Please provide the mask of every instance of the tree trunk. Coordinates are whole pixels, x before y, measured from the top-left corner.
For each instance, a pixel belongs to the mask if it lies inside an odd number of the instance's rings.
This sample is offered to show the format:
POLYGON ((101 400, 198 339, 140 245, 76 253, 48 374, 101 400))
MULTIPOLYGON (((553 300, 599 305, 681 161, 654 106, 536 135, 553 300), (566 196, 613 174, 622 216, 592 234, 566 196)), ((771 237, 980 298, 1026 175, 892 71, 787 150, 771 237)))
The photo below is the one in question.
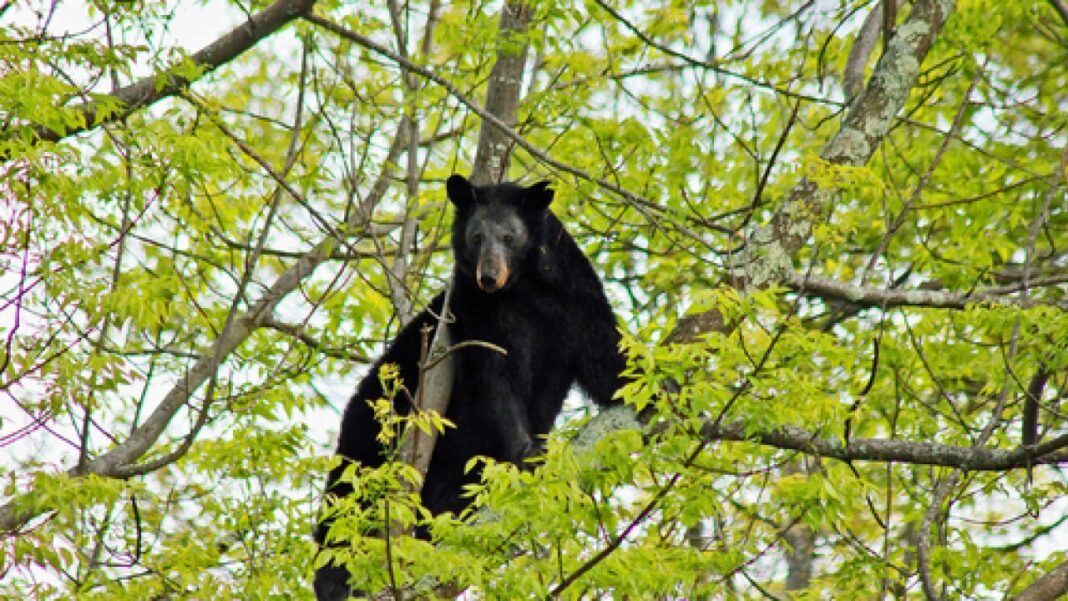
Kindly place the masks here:
MULTIPOLYGON (((491 71, 484 110, 511 127, 515 122, 528 45, 522 42, 516 50, 515 39, 525 34, 530 21, 530 11, 522 2, 507 2, 502 9, 498 37, 497 61, 491 71)), ((448 349, 452 344, 445 322, 448 315, 449 292, 447 291, 443 314, 439 320, 425 360, 434 366, 426 370, 416 397, 421 403, 421 410, 446 414, 453 380, 454 362, 448 349)), ((498 182, 507 174, 510 157, 511 143, 506 133, 487 121, 483 121, 470 180, 476 185, 498 182)), ((437 438, 437 432, 431 429, 428 433, 414 427, 407 437, 401 450, 400 458, 414 467, 425 477, 437 438)))
MULTIPOLYGON (((503 6, 499 24, 497 59, 490 73, 485 105, 485 109, 510 127, 514 127, 527 54, 527 44, 522 39, 529 25, 531 10, 521 2, 509 1, 503 6)), ((506 132, 484 121, 481 127, 478 145, 471 173, 471 180, 474 185, 482 185, 499 182, 506 178, 513 145, 506 132)))

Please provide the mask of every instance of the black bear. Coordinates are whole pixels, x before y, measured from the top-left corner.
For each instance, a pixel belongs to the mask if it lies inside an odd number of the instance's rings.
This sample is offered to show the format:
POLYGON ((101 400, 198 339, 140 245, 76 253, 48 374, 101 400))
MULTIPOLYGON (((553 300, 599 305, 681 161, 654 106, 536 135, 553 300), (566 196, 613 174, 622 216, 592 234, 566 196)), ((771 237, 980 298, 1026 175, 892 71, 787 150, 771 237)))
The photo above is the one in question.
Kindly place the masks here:
MULTIPOLYGON (((422 490, 422 502, 430 512, 461 511, 470 503, 462 494, 464 485, 478 480, 479 473, 465 473, 466 463, 478 455, 523 466, 525 460, 541 453, 541 441, 550 430, 572 385, 577 383, 598 405, 612 404, 626 362, 620 351, 617 324, 601 282, 586 256, 548 208, 554 193, 544 181, 525 188, 510 182, 476 187, 457 174, 447 180, 447 194, 455 209, 452 238, 455 265, 450 309, 453 320, 449 325, 452 344, 471 340, 488 341, 508 351, 506 355, 483 347, 469 346, 456 351, 451 395, 446 415, 456 428, 448 428, 436 444, 422 490)), ((430 306, 406 325, 361 383, 344 412, 337 454, 368 467, 383 464, 383 450, 376 439, 380 427, 368 402, 384 396, 377 370, 385 363, 398 364, 400 380, 410 392, 416 389, 423 327, 437 325, 444 295, 439 293, 430 306)), ((350 593, 348 571, 329 564, 316 572, 315 589, 319 600, 346 599, 350 593)), ((328 474, 327 493, 340 496, 352 493, 351 485, 337 482, 347 460, 328 474)), ((397 395, 394 403, 397 413, 406 414, 410 409, 406 395, 397 395)), ((323 546, 328 525, 325 521, 317 527, 316 541, 323 546)))

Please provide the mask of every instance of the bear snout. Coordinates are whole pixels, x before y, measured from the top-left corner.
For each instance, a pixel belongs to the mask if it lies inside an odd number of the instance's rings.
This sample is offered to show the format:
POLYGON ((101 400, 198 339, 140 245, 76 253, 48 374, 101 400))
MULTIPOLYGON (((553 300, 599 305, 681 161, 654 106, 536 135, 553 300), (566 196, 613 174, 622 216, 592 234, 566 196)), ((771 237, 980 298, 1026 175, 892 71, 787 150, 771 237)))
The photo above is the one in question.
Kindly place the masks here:
POLYGON ((480 260, 476 267, 476 281, 479 288, 485 292, 490 293, 500 290, 507 284, 510 273, 507 262, 496 257, 494 260, 480 260))

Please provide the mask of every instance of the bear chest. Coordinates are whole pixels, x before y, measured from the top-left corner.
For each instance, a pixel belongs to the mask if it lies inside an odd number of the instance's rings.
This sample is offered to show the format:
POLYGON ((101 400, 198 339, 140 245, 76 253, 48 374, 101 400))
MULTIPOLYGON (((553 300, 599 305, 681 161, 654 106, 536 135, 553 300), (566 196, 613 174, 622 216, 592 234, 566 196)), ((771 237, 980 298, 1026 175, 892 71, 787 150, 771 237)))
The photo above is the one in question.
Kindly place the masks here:
POLYGON ((455 327, 460 339, 469 340, 485 340, 521 353, 531 351, 544 344, 550 344, 568 329, 569 316, 557 303, 519 300, 512 298, 494 303, 485 303, 457 316, 455 327))

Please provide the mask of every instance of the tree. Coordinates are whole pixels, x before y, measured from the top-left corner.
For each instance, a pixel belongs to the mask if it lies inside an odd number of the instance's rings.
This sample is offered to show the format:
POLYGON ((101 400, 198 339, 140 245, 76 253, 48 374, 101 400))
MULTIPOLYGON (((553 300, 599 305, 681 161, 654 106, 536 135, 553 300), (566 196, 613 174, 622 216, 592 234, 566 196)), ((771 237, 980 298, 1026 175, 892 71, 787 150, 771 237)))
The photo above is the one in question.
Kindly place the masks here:
MULTIPOLYGON (((5 448, 0 592, 18 598, 307 598, 316 551, 310 539, 339 412, 360 373, 410 314, 447 283, 450 264, 444 178, 473 170, 485 180, 551 178, 557 190, 556 210, 598 266, 622 318, 633 378, 624 408, 587 418, 580 403, 564 417, 536 474, 490 464, 477 517, 436 517, 433 543, 397 536, 356 538, 345 553, 386 596, 413 597, 470 590, 501 598, 823 598, 849 591, 856 597, 1053 599, 1068 591, 1065 537, 1068 435, 1060 401, 1068 385, 1067 9, 1062 1, 916 0, 909 2, 509 3, 503 6, 395 2, 358 10, 338 2, 280 1, 210 4, 235 27, 201 50, 189 51, 167 33, 179 4, 127 2, 3 4, 0 263, 0 436, 5 448), (89 26, 66 32, 58 13, 84 12, 89 26)), ((356 477, 389 490, 388 518, 402 524, 420 518, 402 465, 356 477)))

